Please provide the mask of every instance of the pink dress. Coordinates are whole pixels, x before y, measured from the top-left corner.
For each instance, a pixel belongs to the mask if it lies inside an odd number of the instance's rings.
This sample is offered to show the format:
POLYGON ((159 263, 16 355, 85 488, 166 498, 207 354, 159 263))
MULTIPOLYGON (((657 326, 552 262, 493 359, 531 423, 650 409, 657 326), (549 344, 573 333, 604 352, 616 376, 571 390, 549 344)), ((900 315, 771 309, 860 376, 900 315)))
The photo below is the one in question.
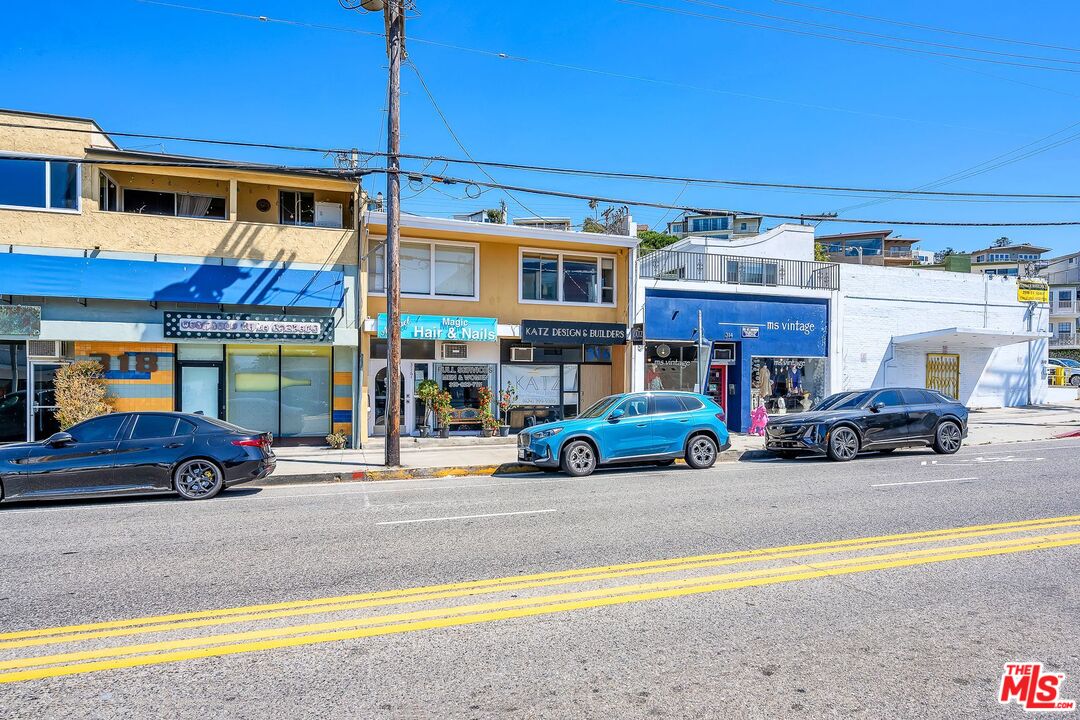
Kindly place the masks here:
POLYGON ((759 405, 751 414, 751 423, 748 434, 753 435, 764 435, 766 426, 768 421, 768 415, 764 405, 759 405))

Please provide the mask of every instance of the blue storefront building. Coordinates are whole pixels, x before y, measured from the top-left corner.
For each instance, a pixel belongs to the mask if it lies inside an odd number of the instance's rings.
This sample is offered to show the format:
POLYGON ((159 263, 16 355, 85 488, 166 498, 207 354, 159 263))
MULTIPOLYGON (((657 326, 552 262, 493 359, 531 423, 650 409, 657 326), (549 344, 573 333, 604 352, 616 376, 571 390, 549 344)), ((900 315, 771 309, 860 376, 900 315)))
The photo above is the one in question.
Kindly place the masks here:
POLYGON ((644 352, 644 389, 699 391, 711 396, 724 407, 730 429, 743 432, 749 428, 751 410, 763 404, 770 416, 804 411, 829 392, 829 300, 825 297, 795 297, 765 294, 717 293, 656 288, 646 290, 643 336, 644 352))

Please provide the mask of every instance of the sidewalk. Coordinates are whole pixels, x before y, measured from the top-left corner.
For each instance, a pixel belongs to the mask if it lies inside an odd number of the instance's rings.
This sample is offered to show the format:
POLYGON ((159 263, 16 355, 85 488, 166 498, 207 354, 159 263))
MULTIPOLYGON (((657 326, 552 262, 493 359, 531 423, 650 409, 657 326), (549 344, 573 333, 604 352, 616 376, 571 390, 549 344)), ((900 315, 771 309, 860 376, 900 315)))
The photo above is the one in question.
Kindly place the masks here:
MULTIPOLYGON (((438 439, 403 438, 401 445, 401 469, 383 468, 384 446, 381 438, 369 440, 362 449, 333 450, 323 447, 283 447, 274 449, 279 461, 275 473, 259 484, 286 484, 308 482, 340 482, 537 472, 536 467, 516 461, 516 436, 503 438, 456 437, 444 440, 438 439)), ((1064 433, 1080 431, 1080 401, 1053 405, 971 411, 967 444, 980 445, 1052 439, 1064 433)), ((732 434, 732 448, 721 454, 719 461, 738 461, 747 451, 763 451, 764 445, 762 437, 732 434)))

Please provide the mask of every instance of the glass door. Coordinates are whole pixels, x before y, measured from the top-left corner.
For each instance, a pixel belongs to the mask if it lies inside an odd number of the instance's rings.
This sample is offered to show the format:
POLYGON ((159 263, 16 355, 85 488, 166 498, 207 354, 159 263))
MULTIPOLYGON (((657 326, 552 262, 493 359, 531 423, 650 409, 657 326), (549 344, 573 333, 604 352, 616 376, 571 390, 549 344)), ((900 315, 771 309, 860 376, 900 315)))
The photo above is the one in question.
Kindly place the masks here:
POLYGON ((426 424, 430 427, 433 426, 433 418, 427 416, 425 404, 417 395, 420 384, 424 381, 432 378, 432 363, 424 362, 413 362, 410 374, 412 379, 408 389, 407 397, 411 406, 412 414, 405 426, 419 431, 419 426, 426 424))
POLYGON ((32 390, 28 416, 29 431, 28 436, 31 441, 44 440, 61 429, 55 415, 57 407, 55 399, 55 373, 64 365, 54 362, 30 362, 30 376, 32 380, 32 390))
MULTIPOLYGON (((373 419, 372 436, 386 436, 386 417, 388 386, 386 361, 372 361, 372 366, 377 367, 372 385, 372 391, 371 405, 373 413, 373 419)), ((401 394, 399 398, 399 405, 401 432, 405 432, 407 426, 407 412, 406 394, 411 395, 406 384, 403 372, 400 377, 401 394)), ((402 362, 402 370, 409 371, 409 362, 402 362)))
POLYGON ((199 414, 216 419, 221 419, 224 414, 224 398, 222 378, 223 372, 223 362, 185 362, 179 363, 178 405, 181 412, 199 414))

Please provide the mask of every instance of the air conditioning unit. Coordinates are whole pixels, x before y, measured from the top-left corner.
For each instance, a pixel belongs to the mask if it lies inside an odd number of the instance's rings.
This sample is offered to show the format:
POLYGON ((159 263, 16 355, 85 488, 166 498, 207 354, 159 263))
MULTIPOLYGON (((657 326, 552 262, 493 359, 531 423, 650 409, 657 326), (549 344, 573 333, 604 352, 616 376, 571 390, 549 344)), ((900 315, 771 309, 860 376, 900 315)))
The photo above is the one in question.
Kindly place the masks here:
POLYGON ((510 358, 511 362, 532 362, 533 358, 533 347, 529 346, 511 346, 510 358))
POLYGON ((55 359, 62 357, 62 345, 60 341, 43 340, 30 340, 28 344, 28 354, 30 357, 55 359))
POLYGON ((459 360, 468 358, 468 345, 465 343, 442 343, 442 359, 454 359, 459 360))

